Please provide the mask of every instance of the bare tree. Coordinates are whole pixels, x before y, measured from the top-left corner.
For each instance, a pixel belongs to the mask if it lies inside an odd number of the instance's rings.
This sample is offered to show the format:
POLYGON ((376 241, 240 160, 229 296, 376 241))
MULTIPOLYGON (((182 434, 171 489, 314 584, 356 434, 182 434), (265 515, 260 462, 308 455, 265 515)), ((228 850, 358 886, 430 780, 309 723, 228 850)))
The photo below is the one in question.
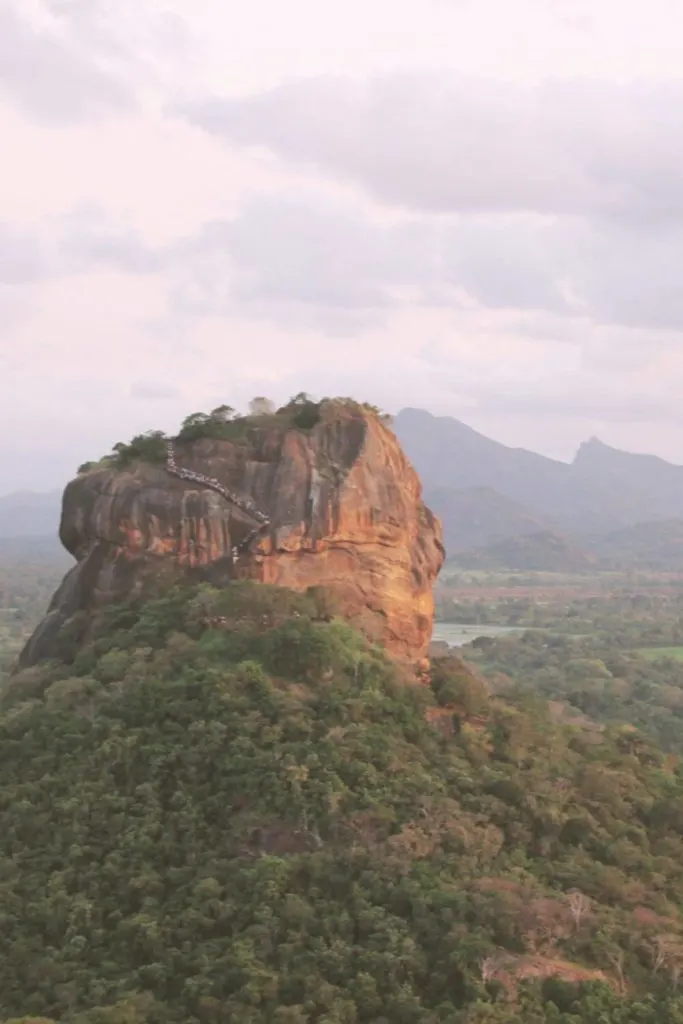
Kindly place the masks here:
POLYGON ((267 398, 260 396, 256 396, 249 403, 249 413, 253 416, 259 416, 272 415, 275 411, 275 404, 267 398))
POLYGON ((590 912, 591 906, 591 902, 590 898, 578 890, 574 890, 568 894, 568 899, 570 911, 574 921, 576 932, 580 929, 581 923, 584 917, 590 912))
POLYGON ((655 937, 650 947, 653 958, 653 973, 657 974, 667 961, 667 949, 666 936, 659 936, 655 937))
POLYGON ((619 990, 622 995, 626 993, 626 982, 624 972, 624 963, 625 955, 622 950, 619 950, 608 953, 608 959, 617 972, 619 983, 619 990))
POLYGON ((487 983, 495 978, 501 966, 500 958, 499 954, 492 954, 480 961, 481 972, 483 982, 487 983))
POLYGON ((653 975, 657 973, 665 967, 669 972, 674 990, 678 988, 681 970, 683 966, 683 945, 678 936, 670 934, 663 934, 655 937, 650 946, 653 959, 653 975))

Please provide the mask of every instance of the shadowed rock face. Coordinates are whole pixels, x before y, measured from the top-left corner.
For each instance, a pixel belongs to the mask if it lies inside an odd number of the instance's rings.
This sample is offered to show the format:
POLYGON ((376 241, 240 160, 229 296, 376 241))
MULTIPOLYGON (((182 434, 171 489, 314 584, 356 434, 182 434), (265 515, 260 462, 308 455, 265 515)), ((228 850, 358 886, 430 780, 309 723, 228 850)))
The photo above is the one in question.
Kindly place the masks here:
POLYGON ((233 562, 232 552, 255 528, 254 518, 208 487, 170 475, 163 466, 140 463, 125 471, 102 469, 82 474, 66 486, 59 538, 78 561, 55 594, 48 613, 21 654, 22 666, 58 654, 63 634, 103 603, 133 595, 160 569, 171 579, 197 569, 218 584, 232 578, 250 579, 300 590, 323 586, 334 592, 341 614, 397 656, 415 661, 427 653, 433 622, 432 586, 444 560, 440 524, 422 502, 420 482, 393 433, 375 415, 336 401, 322 405, 320 422, 308 432, 274 426, 255 427, 240 442, 209 440, 175 444, 177 464, 218 481, 227 489, 250 498, 271 522, 233 562))

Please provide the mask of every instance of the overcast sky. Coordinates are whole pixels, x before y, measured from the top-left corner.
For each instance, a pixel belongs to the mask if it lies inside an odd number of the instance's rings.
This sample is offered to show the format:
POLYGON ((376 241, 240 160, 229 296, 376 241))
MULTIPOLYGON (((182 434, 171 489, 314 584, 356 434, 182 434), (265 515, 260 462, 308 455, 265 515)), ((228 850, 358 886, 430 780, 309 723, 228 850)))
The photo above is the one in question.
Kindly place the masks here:
POLYGON ((295 392, 353 395, 393 411, 410 404, 460 418, 500 440, 567 459, 587 436, 683 462, 683 80, 680 76, 683 12, 676 0, 383 0, 248 0, 0 0, 0 492, 61 486, 79 463, 144 429, 175 429, 185 414, 226 402, 241 408, 257 393, 282 401, 295 392))

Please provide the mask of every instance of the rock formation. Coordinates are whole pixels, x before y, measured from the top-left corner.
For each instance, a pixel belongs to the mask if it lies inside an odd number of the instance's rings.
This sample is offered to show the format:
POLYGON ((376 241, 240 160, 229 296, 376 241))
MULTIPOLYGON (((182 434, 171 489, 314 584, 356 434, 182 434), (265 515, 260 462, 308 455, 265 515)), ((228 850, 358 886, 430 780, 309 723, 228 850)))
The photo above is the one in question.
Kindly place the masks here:
POLYGON ((308 430, 297 429, 276 416, 254 423, 236 440, 175 441, 165 465, 137 462, 125 469, 97 468, 81 474, 66 486, 59 538, 78 561, 55 594, 47 615, 25 647, 20 660, 23 666, 56 654, 65 631, 103 604, 137 593, 157 567, 168 571, 171 578, 198 568, 212 580, 249 579, 301 590, 319 586, 333 591, 339 612, 396 656, 415 662, 426 654, 431 636, 433 616, 432 586, 444 560, 440 523, 421 501, 421 483, 393 433, 377 415, 348 401, 327 401, 321 404, 319 421, 308 430))

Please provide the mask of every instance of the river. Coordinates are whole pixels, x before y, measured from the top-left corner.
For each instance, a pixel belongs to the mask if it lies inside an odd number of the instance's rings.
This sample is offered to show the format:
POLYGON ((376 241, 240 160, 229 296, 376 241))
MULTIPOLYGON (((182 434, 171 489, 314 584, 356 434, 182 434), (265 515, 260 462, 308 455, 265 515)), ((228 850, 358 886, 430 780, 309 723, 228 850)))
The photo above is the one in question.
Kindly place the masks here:
POLYGON ((494 638, 505 634, 525 631, 525 627, 511 627, 491 625, 476 625, 441 622, 435 621, 433 628, 432 641, 446 642, 450 647, 460 647, 480 637, 487 637, 494 638))

